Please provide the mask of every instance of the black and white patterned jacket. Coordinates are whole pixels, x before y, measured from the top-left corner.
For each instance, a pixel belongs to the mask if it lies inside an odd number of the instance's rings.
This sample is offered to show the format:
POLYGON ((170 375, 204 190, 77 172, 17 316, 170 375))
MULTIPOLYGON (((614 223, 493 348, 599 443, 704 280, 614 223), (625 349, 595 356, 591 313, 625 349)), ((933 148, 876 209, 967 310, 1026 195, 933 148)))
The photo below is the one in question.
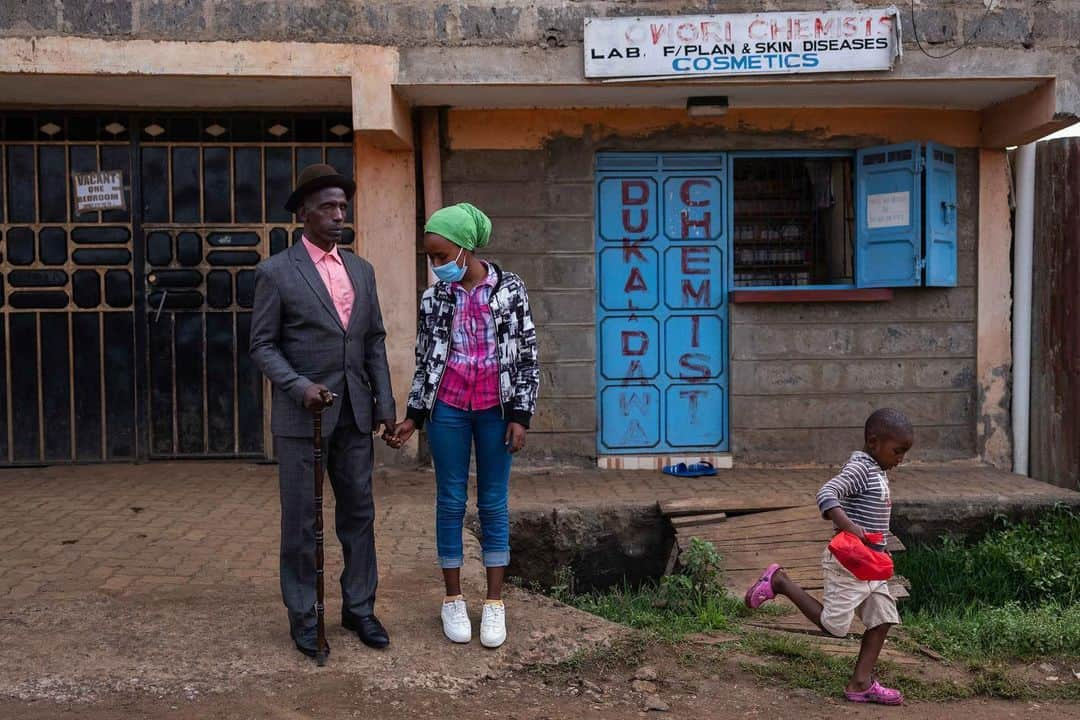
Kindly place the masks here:
MULTIPOLYGON (((535 329, 525 286, 520 277, 491 263, 497 275, 496 283, 490 294, 489 305, 495 322, 499 367, 499 388, 502 411, 507 420, 528 427, 535 409, 540 377, 535 329)), ((416 368, 408 399, 407 416, 421 428, 434 405, 450 353, 452 338, 452 326, 456 305, 450 283, 440 281, 424 291, 420 304, 416 345, 416 368)))

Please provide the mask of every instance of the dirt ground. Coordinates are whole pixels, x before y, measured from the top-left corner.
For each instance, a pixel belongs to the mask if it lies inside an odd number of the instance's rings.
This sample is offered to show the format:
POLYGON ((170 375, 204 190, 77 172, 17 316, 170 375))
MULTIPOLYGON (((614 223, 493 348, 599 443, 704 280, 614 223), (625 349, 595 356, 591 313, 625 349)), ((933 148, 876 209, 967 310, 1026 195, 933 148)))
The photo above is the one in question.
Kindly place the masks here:
MULTIPOLYGON (((277 583, 278 499, 274 467, 221 462, 12 470, 0 474, 0 720, 67 718, 241 719, 486 717, 509 718, 628 718, 641 714, 685 718, 794 717, 905 717, 977 720, 1019 717, 1080 718, 1078 705, 972 701, 914 705, 905 709, 859 708, 806 691, 772 687, 747 672, 736 655, 688 661, 683 647, 656 646, 630 664, 601 663, 552 672, 585 652, 602 653, 628 631, 543 597, 514 588, 507 595, 510 638, 499 651, 450 644, 442 637, 437 613, 442 594, 435 561, 433 492, 430 472, 379 471, 376 478, 377 538, 381 579, 376 610, 392 633, 388 651, 371 651, 339 626, 340 596, 334 579, 341 567, 340 549, 333 537, 333 502, 328 497, 327 590, 330 666, 321 669, 292 649, 277 583), (642 662, 658 669, 657 687, 644 693, 632 688, 632 677, 642 662), (668 712, 644 710, 653 694, 669 707, 668 712)), ((555 472, 516 476, 514 507, 570 507, 636 498, 747 493, 733 477, 672 488, 667 480, 628 474, 585 478, 555 472)), ((465 593, 473 601, 483 596, 477 539, 466 533, 465 593)), ((816 478, 791 476, 792 493, 812 493, 816 478)), ((924 495, 941 486, 929 474, 924 495)), ((949 492, 968 492, 964 483, 953 483, 949 492)))
MULTIPOLYGON (((33 702, 0 702, 0 717, 22 720, 81 718, 89 720, 302 720, 318 718, 377 718, 381 720, 416 720, 420 718, 506 718, 510 720, 551 720, 569 718, 608 720, 642 717, 717 720, 779 716, 807 720, 842 717, 859 718, 917 718, 929 720, 1004 720, 1008 718, 1038 718, 1042 720, 1074 720, 1080 716, 1080 705, 1056 702, 1045 703, 995 700, 969 700, 939 703, 917 702, 898 708, 858 706, 806 690, 767 686, 742 668, 739 656, 733 655, 720 662, 689 667, 672 646, 656 648, 642 661, 657 672, 656 690, 668 710, 647 710, 648 696, 632 689, 634 675, 642 666, 603 670, 589 666, 571 674, 518 670, 453 689, 409 687, 381 691, 362 678, 344 677, 332 668, 310 672, 284 672, 247 682, 234 691, 204 695, 154 697, 146 693, 117 693, 93 703, 33 702)), ((488 653, 475 644, 455 649, 462 655, 488 653)), ((371 652, 358 647, 349 647, 349 652, 371 652)))

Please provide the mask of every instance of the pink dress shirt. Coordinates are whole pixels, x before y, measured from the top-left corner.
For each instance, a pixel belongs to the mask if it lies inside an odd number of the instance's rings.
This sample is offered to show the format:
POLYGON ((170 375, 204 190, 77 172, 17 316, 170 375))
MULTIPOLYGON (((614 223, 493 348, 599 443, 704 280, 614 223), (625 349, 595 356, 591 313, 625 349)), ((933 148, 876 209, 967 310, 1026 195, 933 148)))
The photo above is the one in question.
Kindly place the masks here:
POLYGON ((495 323, 488 302, 498 277, 493 267, 488 265, 488 275, 469 292, 457 281, 451 284, 455 302, 450 353, 439 390, 438 400, 458 409, 467 411, 488 409, 500 405, 499 386, 499 370, 495 323))
POLYGON ((325 285, 338 314, 341 323, 344 328, 348 328, 355 295, 352 283, 336 245, 328 252, 324 251, 309 241, 305 236, 302 240, 317 270, 325 285))

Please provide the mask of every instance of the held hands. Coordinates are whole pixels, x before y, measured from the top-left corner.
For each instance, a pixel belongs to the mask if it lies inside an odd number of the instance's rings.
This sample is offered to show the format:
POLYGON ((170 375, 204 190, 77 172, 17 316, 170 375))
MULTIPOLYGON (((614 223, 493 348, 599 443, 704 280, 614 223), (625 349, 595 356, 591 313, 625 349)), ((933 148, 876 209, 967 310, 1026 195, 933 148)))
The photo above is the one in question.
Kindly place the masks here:
POLYGON ((416 426, 414 421, 409 418, 399 423, 391 430, 388 424, 382 435, 382 439, 393 449, 400 449, 411 437, 416 430, 416 426))
POLYGON ((393 418, 389 420, 381 420, 375 422, 372 430, 373 434, 378 434, 386 442, 387 437, 392 434, 394 427, 394 423, 393 418))
MULTIPOLYGON (((398 423, 392 432, 387 424, 381 436, 390 448, 399 449, 412 437, 416 430, 416 424, 412 419, 407 419, 398 423)), ((526 434, 526 428, 519 423, 509 422, 504 440, 505 445, 510 453, 516 453, 525 446, 526 434)))

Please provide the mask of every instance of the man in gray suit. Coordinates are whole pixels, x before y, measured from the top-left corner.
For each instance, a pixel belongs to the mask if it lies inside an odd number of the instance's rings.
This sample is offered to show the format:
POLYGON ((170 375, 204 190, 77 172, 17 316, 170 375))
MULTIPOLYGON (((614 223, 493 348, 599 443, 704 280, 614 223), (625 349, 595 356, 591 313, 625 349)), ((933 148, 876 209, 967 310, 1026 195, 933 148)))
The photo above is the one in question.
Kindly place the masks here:
POLYGON ((355 183, 326 164, 304 168, 286 205, 304 225, 304 239, 258 265, 249 354, 273 385, 272 427, 279 466, 281 513, 280 580, 294 643, 304 655, 316 655, 315 543, 313 505, 312 412, 324 408, 322 424, 328 471, 337 502, 336 529, 344 554, 342 624, 369 646, 379 648, 389 645, 389 636, 373 612, 377 580, 372 487, 373 433, 381 424, 384 433, 394 425, 396 414, 384 344, 385 335, 372 265, 352 253, 337 249, 355 183))

